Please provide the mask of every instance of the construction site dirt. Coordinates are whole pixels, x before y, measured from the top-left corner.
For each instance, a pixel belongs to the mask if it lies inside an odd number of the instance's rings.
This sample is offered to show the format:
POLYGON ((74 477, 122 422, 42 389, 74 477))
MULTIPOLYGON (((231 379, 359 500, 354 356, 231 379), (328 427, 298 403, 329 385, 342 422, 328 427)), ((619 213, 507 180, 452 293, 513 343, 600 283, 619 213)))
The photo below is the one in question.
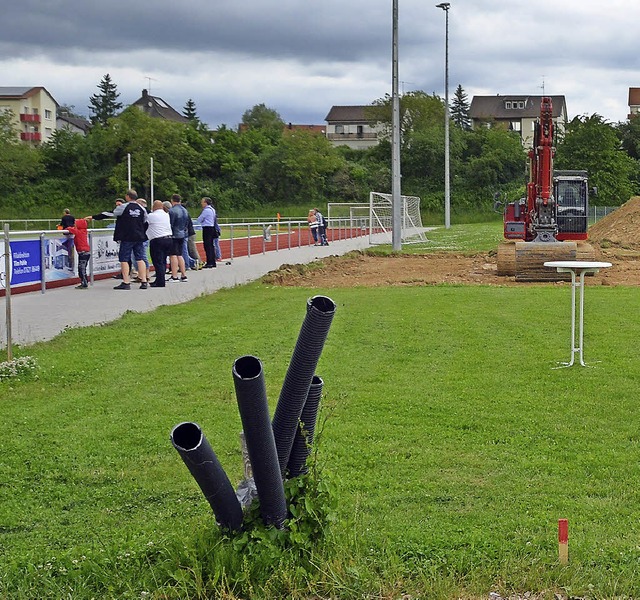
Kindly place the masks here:
MULTIPOLYGON (((306 265, 285 265, 264 277, 263 282, 273 285, 333 288, 342 287, 412 286, 446 284, 465 284, 507 286, 545 285, 567 285, 567 282, 541 283, 516 282, 515 277, 497 276, 496 252, 469 254, 443 252, 419 254, 400 254, 382 256, 360 252, 354 252, 341 257, 331 257, 319 262, 306 265)), ((613 266, 587 278, 587 285, 640 286, 640 197, 634 197, 624 205, 591 227, 588 239, 595 249, 596 260, 610 262, 613 266)))

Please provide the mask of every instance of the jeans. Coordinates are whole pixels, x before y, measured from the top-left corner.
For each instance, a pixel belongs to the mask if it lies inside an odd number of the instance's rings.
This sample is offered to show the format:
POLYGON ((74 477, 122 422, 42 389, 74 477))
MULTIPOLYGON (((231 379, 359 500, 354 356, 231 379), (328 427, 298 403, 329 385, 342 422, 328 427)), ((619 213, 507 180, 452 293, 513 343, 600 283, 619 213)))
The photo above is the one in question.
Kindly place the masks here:
POLYGON ((90 258, 90 252, 78 252, 78 275, 80 279, 82 287, 88 287, 87 270, 87 266, 89 262, 90 258))
POLYGON ((184 259, 186 269, 190 269, 196 266, 196 261, 190 257, 188 250, 188 239, 184 238, 183 240, 182 255, 184 259))

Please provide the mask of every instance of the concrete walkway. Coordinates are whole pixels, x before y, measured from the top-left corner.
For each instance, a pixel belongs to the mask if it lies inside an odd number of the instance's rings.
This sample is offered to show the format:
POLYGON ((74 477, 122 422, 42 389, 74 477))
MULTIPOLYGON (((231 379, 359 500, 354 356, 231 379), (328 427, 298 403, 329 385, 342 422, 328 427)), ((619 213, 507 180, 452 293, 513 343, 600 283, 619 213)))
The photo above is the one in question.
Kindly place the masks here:
MULTIPOLYGON (((369 236, 336 241, 327 247, 307 246, 236 258, 229 266, 219 262, 217 269, 205 269, 198 271, 188 271, 188 283, 170 283, 164 288, 139 289, 139 284, 132 284, 130 291, 117 291, 112 288, 120 282, 110 278, 96 281, 88 290, 78 290, 71 286, 47 290, 44 294, 37 292, 15 294, 11 296, 11 319, 12 341, 14 345, 26 346, 38 342, 52 339, 67 328, 87 326, 116 320, 128 310, 139 312, 148 312, 162 305, 179 304, 224 288, 232 287, 256 280, 284 264, 305 264, 324 257, 344 254, 350 251, 369 247, 369 236)), ((0 348, 6 348, 7 340, 6 317, 6 299, 2 298, 0 318, 0 348)))

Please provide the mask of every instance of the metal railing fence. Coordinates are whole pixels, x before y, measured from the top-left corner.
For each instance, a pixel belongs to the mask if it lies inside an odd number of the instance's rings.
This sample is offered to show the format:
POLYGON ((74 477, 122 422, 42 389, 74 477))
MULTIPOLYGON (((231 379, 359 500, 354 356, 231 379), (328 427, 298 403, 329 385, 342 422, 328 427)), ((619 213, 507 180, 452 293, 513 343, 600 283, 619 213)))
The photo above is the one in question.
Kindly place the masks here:
MULTIPOLYGON (((64 255, 64 250, 59 249, 64 234, 59 229, 11 229, 9 224, 35 224, 30 220, 4 220, 4 234, 0 241, 0 254, 5 254, 4 249, 8 244, 12 256, 11 288, 28 286, 32 290, 37 285, 44 294, 50 282, 74 282, 76 275, 71 268, 77 257, 64 255), (16 273, 20 275, 20 283, 14 283, 16 273), (15 255, 12 246, 20 250, 15 255), (52 240, 61 241, 57 245, 52 240), (55 278, 50 274, 55 270, 55 278)), ((232 261, 238 257, 313 245, 314 241, 306 219, 302 220, 268 220, 233 223, 220 223, 222 234, 219 240, 222 253, 221 261, 232 261)), ((88 267, 89 281, 93 283, 95 275, 115 273, 121 268, 117 259, 117 247, 113 239, 113 220, 108 227, 89 228, 89 240, 91 256, 88 267)), ((327 232, 328 241, 332 242, 369 235, 368 219, 358 218, 337 218, 331 220, 327 232)), ((7 278, 3 262, 0 266, 0 292, 4 293, 7 278)), ((49 225, 58 221, 45 219, 38 222, 49 225)))

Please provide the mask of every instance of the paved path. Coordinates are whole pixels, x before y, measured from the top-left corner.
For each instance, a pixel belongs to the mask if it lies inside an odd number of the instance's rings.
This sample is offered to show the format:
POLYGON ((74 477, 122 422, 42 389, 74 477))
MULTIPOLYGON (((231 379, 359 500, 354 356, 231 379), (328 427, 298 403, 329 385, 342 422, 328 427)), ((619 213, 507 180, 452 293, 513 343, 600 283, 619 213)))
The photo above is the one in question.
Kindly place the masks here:
MULTIPOLYGON (((110 278, 96 281, 87 291, 76 290, 74 285, 48 290, 44 294, 37 292, 15 294, 11 296, 11 314, 12 344, 23 346, 51 339, 68 328, 85 326, 113 321, 129 310, 140 312, 150 311, 161 305, 178 304, 221 289, 232 287, 255 280, 285 264, 302 264, 333 255, 341 255, 353 250, 369 248, 369 237, 363 237, 337 241, 326 247, 308 246, 282 250, 233 259, 231 266, 219 262, 217 268, 188 272, 189 281, 185 283, 168 283, 165 288, 151 288, 141 291, 138 285, 132 284, 130 291, 117 291, 112 288, 119 282, 110 278)), ((6 326, 6 300, 0 297, 0 348, 6 348, 7 339, 6 326)))

